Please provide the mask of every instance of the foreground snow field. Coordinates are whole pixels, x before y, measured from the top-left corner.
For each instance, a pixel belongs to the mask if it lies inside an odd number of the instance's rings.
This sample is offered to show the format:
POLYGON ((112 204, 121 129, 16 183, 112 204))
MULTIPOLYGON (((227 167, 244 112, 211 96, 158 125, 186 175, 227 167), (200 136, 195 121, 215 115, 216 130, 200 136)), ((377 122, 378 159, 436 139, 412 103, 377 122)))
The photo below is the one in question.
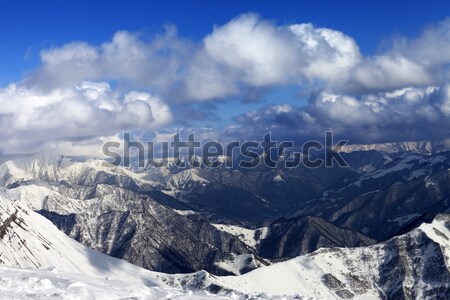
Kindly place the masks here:
POLYGON ((170 288, 152 287, 126 282, 111 280, 90 278, 84 275, 62 272, 56 269, 23 269, 1 266, 0 269, 0 299, 20 300, 25 299, 69 299, 73 300, 78 299, 82 300, 89 299, 103 299, 107 300, 120 299, 203 299, 211 298, 218 299, 239 299, 236 297, 216 296, 208 293, 199 291, 195 292, 184 292, 170 288))
POLYGON ((216 295, 205 291, 199 290, 194 291, 155 286, 150 287, 123 281, 93 278, 80 274, 69 273, 61 271, 56 268, 42 269, 24 269, 4 266, 0 266, 0 299, 17 300, 37 299, 74 300, 102 300, 127 299, 139 300, 178 299, 182 300, 209 299, 224 300, 229 299, 240 300, 251 299, 256 300, 263 299, 286 300, 292 299, 301 300, 313 300, 318 299, 296 296, 277 296, 263 293, 249 294, 248 295, 233 292, 229 292, 223 295, 216 295))

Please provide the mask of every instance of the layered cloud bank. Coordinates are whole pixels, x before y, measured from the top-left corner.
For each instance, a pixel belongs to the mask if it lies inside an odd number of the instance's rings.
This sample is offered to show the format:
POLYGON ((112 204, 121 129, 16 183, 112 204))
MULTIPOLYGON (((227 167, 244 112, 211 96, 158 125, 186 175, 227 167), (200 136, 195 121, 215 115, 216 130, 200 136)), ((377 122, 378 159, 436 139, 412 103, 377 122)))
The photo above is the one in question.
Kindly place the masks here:
POLYGON ((117 32, 110 41, 97 46, 78 41, 41 51, 41 65, 26 75, 22 81, 0 88, 0 122, 5 130, 1 133, 3 153, 22 153, 51 148, 79 150, 84 153, 99 148, 99 144, 125 130, 147 135, 177 126, 192 118, 195 126, 195 103, 238 101, 245 98, 247 94, 293 86, 303 93, 308 93, 309 102, 304 105, 290 103, 266 106, 254 111, 236 111, 234 122, 224 129, 213 129, 215 136, 228 136, 242 140, 269 130, 289 139, 303 139, 321 135, 324 130, 333 130, 341 137, 360 143, 449 138, 450 123, 450 19, 428 28, 414 38, 396 38, 388 50, 375 56, 364 56, 355 41, 344 33, 331 29, 315 27, 311 24, 290 24, 281 26, 253 14, 244 14, 223 25, 217 26, 200 41, 193 41, 179 37, 174 26, 168 26, 162 34, 151 37, 125 31, 117 32), (184 111, 193 113, 175 114, 174 111, 184 111))
POLYGON ((356 95, 338 94, 323 91, 311 96, 309 104, 303 107, 284 105, 268 106, 259 110, 247 112, 235 118, 236 123, 240 125, 229 128, 230 134, 243 134, 250 131, 255 135, 260 135, 269 130, 285 139, 303 137, 314 138, 321 135, 324 131, 331 130, 337 137, 345 139, 351 138, 352 142, 361 143, 371 143, 394 142, 409 140, 415 141, 428 140, 442 140, 449 137, 450 119, 450 84, 439 87, 411 88, 371 94, 356 95))

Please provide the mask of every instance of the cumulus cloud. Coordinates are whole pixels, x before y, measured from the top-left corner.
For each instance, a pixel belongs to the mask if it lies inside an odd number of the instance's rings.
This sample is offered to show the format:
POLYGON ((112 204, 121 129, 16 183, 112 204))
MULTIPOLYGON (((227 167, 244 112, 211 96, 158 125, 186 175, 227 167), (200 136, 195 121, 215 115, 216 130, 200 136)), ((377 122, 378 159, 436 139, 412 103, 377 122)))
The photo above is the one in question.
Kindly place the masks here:
POLYGON ((74 42, 42 51, 41 56, 42 65, 27 76, 25 83, 30 87, 48 90, 77 84, 84 80, 100 81, 113 80, 136 87, 153 89, 164 96, 170 95, 179 99, 168 99, 174 101, 202 101, 238 95, 247 87, 270 87, 275 85, 298 84, 308 81, 340 81, 348 76, 349 70, 361 60, 361 55, 355 41, 344 33, 324 28, 317 28, 310 24, 294 24, 286 26, 278 26, 261 18, 255 14, 244 14, 221 26, 216 26, 212 33, 206 36, 199 45, 178 37, 175 27, 169 26, 164 33, 148 40, 139 34, 122 31, 117 32, 111 40, 98 46, 91 45, 84 42, 74 42))
POLYGON ((449 81, 450 53, 450 18, 438 24, 429 27, 415 38, 397 38, 393 40, 392 48, 384 53, 371 57, 368 57, 355 67, 352 71, 352 75, 347 84, 348 92, 355 88, 357 92, 384 91, 409 86, 421 87, 433 85, 442 85, 449 81))
MULTIPOLYGON (((415 38, 394 38, 392 47, 383 53, 368 57, 363 57, 352 39, 339 32, 328 29, 316 28, 309 24, 296 24, 288 26, 302 45, 297 48, 297 61, 292 61, 290 71, 295 70, 294 74, 299 82, 301 88, 313 83, 317 89, 311 94, 308 104, 302 107, 286 105, 270 105, 261 109, 245 113, 235 118, 236 125, 230 126, 225 130, 224 135, 247 136, 257 137, 270 130, 281 138, 304 140, 323 135, 324 130, 332 130, 341 137, 354 142, 364 143, 421 140, 444 140, 450 135, 449 107, 450 99, 449 89, 450 61, 450 19, 428 28, 415 38), (302 64, 303 60, 309 63, 302 64)), ((243 61, 235 65, 245 65, 243 61)))
POLYGON ((97 81, 113 80, 132 87, 139 88, 143 87, 161 91, 173 87, 174 83, 178 81, 185 63, 189 60, 190 50, 190 43, 178 38, 174 26, 169 26, 164 33, 146 41, 140 34, 123 31, 116 32, 111 40, 98 46, 91 45, 84 42, 73 42, 57 47, 41 51, 41 66, 29 74, 25 79, 24 83, 31 87, 46 90, 74 85, 86 80, 97 81))
POLYGON ((22 85, 12 84, 0 90, 0 124, 4 129, 0 135, 2 140, 1 152, 5 153, 16 152, 33 152, 49 142, 56 143, 60 141, 81 141, 103 136, 113 135, 122 130, 147 130, 160 127, 172 123, 172 115, 169 107, 157 97, 147 93, 130 92, 123 94, 112 90, 107 83, 83 82, 76 86, 57 89, 47 92, 28 88, 22 85))
POLYGON ((84 80, 103 81, 111 80, 134 87, 150 89, 172 102, 203 101, 241 95, 248 88, 265 88, 295 84, 300 88, 309 85, 340 93, 364 93, 386 91, 412 86, 417 87, 440 85, 448 81, 450 56, 450 19, 425 30, 415 38, 395 38, 388 50, 373 56, 363 57, 354 39, 342 32, 327 28, 316 27, 309 23, 279 25, 268 21, 255 14, 243 14, 222 25, 218 26, 199 43, 180 38, 174 26, 167 26, 163 33, 150 38, 140 34, 120 30, 110 40, 98 46, 79 41, 41 51, 42 65, 27 76, 24 83, 34 88, 49 89, 75 85, 84 80))
POLYGON ((226 138, 251 136, 266 131, 278 132, 280 136, 304 138, 322 135, 324 130, 332 130, 344 137, 360 142, 430 139, 441 139, 449 136, 450 96, 449 78, 450 70, 450 19, 430 27, 414 38, 395 38, 387 50, 372 56, 364 56, 353 38, 340 31, 318 27, 308 23, 278 25, 255 14, 243 14, 215 28, 199 41, 190 41, 179 36, 174 26, 167 26, 162 33, 151 37, 142 34, 123 31, 116 32, 112 39, 99 45, 76 41, 41 51, 41 65, 27 74, 23 80, 0 89, 0 123, 3 129, 1 152, 33 152, 37 148, 73 148, 81 144, 85 151, 105 137, 113 137, 123 130, 142 131, 143 136, 154 130, 161 132, 170 124, 190 126, 200 119, 216 120, 221 117, 203 107, 199 109, 192 103, 216 100, 231 101, 235 98, 245 98, 247 94, 256 95, 275 87, 294 86, 303 91, 312 91, 309 103, 302 107, 291 105, 270 105, 257 110, 241 114, 224 130, 202 130, 204 137, 213 136, 226 138), (112 89, 109 83, 117 87, 112 89))
POLYGON ((352 71, 351 77, 347 84, 349 85, 350 89, 354 88, 357 92, 372 91, 388 90, 411 85, 416 86, 425 86, 434 84, 435 82, 433 75, 428 72, 423 66, 402 56, 378 56, 366 59, 364 62, 355 67, 352 71))
POLYGON ((239 94, 242 90, 241 86, 262 87, 291 84, 299 84, 305 81, 328 81, 341 80, 347 76, 350 69, 359 62, 361 56, 358 47, 353 39, 340 32, 323 28, 316 28, 310 24, 295 24, 288 26, 277 26, 265 20, 254 14, 246 14, 238 17, 223 26, 215 28, 213 32, 203 40, 203 46, 197 54, 189 68, 186 84, 188 95, 195 100, 206 100, 239 94))
POLYGON ((88 44, 84 42, 75 42, 41 51, 42 66, 28 75, 25 81, 31 86, 50 89, 73 85, 85 80, 105 81, 112 80, 135 87, 150 88, 165 97, 170 94, 168 101, 202 101, 240 95, 246 87, 265 88, 280 85, 296 84, 300 86, 313 84, 334 92, 357 93, 392 90, 409 86, 422 87, 428 85, 439 85, 448 79, 448 69, 450 60, 450 19, 425 30, 415 38, 397 38, 392 40, 392 47, 383 53, 367 57, 362 56, 355 41, 345 33, 327 28, 320 28, 308 23, 280 25, 268 21, 255 14, 243 14, 220 26, 216 26, 199 44, 179 37, 174 26, 167 26, 163 33, 150 38, 141 34, 119 31, 108 41, 98 46, 88 44))

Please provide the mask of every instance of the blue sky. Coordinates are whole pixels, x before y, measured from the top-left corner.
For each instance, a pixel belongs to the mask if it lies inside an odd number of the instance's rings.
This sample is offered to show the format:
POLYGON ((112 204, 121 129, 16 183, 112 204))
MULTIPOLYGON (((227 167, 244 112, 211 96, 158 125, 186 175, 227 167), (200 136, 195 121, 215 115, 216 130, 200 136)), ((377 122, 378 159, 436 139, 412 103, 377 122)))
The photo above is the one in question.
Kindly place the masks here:
POLYGON ((356 143, 416 140, 427 138, 441 140, 450 137, 447 129, 433 130, 433 126, 447 122, 450 111, 449 88, 450 42, 450 1, 276 1, 22 1, 2 1, 0 8, 0 103, 0 123, 12 129, 1 137, 5 142, 0 151, 5 153, 32 152, 36 149, 92 149, 92 145, 130 130, 142 137, 161 137, 178 129, 187 131, 195 129, 207 138, 247 138, 270 130, 286 138, 302 140, 313 137, 324 130, 334 130, 338 135, 352 140, 356 143))
POLYGON ((257 12, 267 19, 275 20, 278 24, 311 22, 317 26, 331 28, 342 31, 351 36, 357 41, 363 53, 370 54, 376 53, 394 34, 413 35, 426 26, 442 20, 450 14, 450 1, 275 1, 135 1, 67 1, 26 1, 17 1, 2 1, 0 5, 0 51, 1 55, 0 83, 4 84, 21 78, 22 74, 39 62, 39 50, 76 40, 81 40, 96 44, 101 43, 108 39, 118 30, 157 32, 165 23, 172 23, 176 25, 181 35, 198 40, 210 32, 215 24, 224 24, 241 13, 250 12, 257 12))

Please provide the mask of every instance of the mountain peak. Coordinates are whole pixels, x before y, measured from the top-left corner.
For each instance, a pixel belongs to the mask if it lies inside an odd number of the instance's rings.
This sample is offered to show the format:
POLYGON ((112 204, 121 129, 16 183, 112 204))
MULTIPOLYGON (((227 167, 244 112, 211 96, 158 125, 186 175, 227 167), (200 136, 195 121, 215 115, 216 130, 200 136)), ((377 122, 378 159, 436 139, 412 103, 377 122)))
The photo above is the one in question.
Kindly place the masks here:
POLYGON ((362 144, 357 144, 345 145, 339 151, 344 152, 365 151, 374 150, 390 153, 401 152, 417 152, 429 154, 434 153, 450 150, 450 140, 445 140, 441 141, 411 141, 388 143, 362 144))

